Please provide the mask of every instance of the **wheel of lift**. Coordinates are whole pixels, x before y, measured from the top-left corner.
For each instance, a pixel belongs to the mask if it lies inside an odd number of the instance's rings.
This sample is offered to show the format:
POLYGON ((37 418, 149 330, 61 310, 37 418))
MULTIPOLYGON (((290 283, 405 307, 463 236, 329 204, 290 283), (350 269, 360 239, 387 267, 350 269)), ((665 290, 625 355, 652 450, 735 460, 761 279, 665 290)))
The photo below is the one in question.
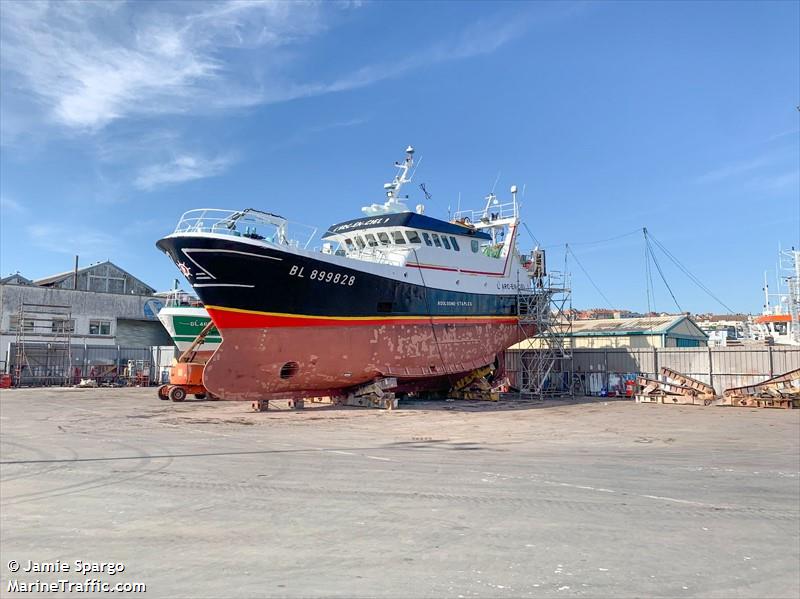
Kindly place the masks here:
POLYGON ((168 384, 164 384, 164 385, 159 386, 157 390, 158 396, 160 400, 167 400, 169 399, 168 390, 169 386, 168 384))
POLYGON ((187 395, 186 390, 180 386, 176 386, 169 390, 169 398, 174 402, 181 402, 185 400, 187 395))
POLYGON ((204 393, 198 393, 193 395, 195 396, 194 397, 199 400, 207 399, 205 398, 208 396, 204 393))

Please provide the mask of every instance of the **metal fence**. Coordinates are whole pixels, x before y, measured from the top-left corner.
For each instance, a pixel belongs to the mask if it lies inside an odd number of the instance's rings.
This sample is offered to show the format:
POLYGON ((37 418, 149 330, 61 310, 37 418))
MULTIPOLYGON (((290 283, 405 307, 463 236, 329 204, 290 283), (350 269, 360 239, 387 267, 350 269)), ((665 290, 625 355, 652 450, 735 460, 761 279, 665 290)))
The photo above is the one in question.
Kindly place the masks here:
POLYGON ((164 380, 166 371, 175 356, 175 349, 171 346, 136 347, 114 346, 71 345, 69 364, 57 354, 58 350, 47 343, 25 343, 25 362, 18 365, 14 362, 17 358, 16 343, 10 343, 7 351, 4 372, 13 375, 15 386, 52 386, 77 384, 83 379, 93 379, 99 384, 132 384, 147 385, 160 383, 164 380))
MULTIPOLYGON (((551 384, 558 385, 574 385, 576 391, 591 394, 598 394, 602 392, 624 393, 626 381, 634 379, 638 375, 656 378, 661 367, 667 367, 712 385, 717 393, 721 394, 724 389, 753 384, 800 367, 800 347, 780 346, 747 346, 741 347, 674 348, 618 348, 572 349, 572 381, 566 373, 554 373, 551 384)), ((508 351, 506 355, 506 366, 513 384, 520 369, 518 352, 508 351)))

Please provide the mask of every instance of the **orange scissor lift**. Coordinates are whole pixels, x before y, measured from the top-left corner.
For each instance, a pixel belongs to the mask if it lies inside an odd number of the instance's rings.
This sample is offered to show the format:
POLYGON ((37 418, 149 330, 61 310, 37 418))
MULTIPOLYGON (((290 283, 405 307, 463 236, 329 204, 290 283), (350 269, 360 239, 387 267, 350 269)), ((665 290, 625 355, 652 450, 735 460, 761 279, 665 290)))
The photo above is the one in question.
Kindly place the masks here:
POLYGON ((197 349, 202 344, 209 333, 214 327, 213 321, 209 321, 190 345, 170 368, 169 383, 162 385, 158 388, 158 397, 162 400, 170 399, 175 402, 184 401, 189 394, 193 394, 197 399, 218 399, 205 388, 202 381, 205 362, 195 361, 197 349))

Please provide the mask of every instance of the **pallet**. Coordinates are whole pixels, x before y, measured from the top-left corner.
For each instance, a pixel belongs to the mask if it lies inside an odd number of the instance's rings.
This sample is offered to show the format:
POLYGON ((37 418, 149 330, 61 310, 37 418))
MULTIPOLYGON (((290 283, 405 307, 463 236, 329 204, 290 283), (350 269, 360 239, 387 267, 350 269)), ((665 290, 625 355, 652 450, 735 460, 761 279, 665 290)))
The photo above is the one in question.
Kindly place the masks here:
POLYGON ((699 395, 709 396, 713 397, 715 394, 714 388, 708 384, 688 376, 667 367, 660 367, 660 374, 667 379, 667 383, 673 380, 676 385, 686 389, 691 389, 699 395))
POLYGON ((726 389, 723 394, 725 398, 734 400, 751 398, 764 399, 770 398, 774 399, 787 400, 800 399, 800 368, 775 377, 769 378, 757 384, 726 389))
POLYGON ((751 396, 749 397, 725 398, 721 405, 736 407, 765 408, 782 409, 789 409, 800 408, 800 398, 787 398, 757 397, 751 396))
POLYGON ((633 396, 636 403, 655 403, 675 405, 691 405, 708 406, 716 404, 716 400, 712 398, 686 395, 661 393, 656 393, 644 394, 640 393, 633 396))

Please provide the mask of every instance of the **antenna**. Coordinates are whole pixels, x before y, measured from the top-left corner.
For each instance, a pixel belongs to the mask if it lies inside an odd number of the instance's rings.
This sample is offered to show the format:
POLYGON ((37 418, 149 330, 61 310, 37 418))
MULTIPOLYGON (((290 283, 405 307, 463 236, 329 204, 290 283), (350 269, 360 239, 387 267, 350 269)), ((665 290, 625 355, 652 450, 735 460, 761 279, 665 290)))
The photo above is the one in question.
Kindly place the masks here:
POLYGON ((491 193, 494 194, 496 187, 499 181, 501 175, 501 171, 498 171, 496 178, 492 187, 491 193))
POLYGON ((425 196, 426 200, 431 200, 432 196, 427 190, 426 188, 426 184, 424 182, 419 185, 419 187, 423 192, 425 196))
POLYGON ((416 161, 413 171, 412 171, 410 177, 409 175, 408 181, 412 180, 424 157, 421 156, 418 161, 416 161))

